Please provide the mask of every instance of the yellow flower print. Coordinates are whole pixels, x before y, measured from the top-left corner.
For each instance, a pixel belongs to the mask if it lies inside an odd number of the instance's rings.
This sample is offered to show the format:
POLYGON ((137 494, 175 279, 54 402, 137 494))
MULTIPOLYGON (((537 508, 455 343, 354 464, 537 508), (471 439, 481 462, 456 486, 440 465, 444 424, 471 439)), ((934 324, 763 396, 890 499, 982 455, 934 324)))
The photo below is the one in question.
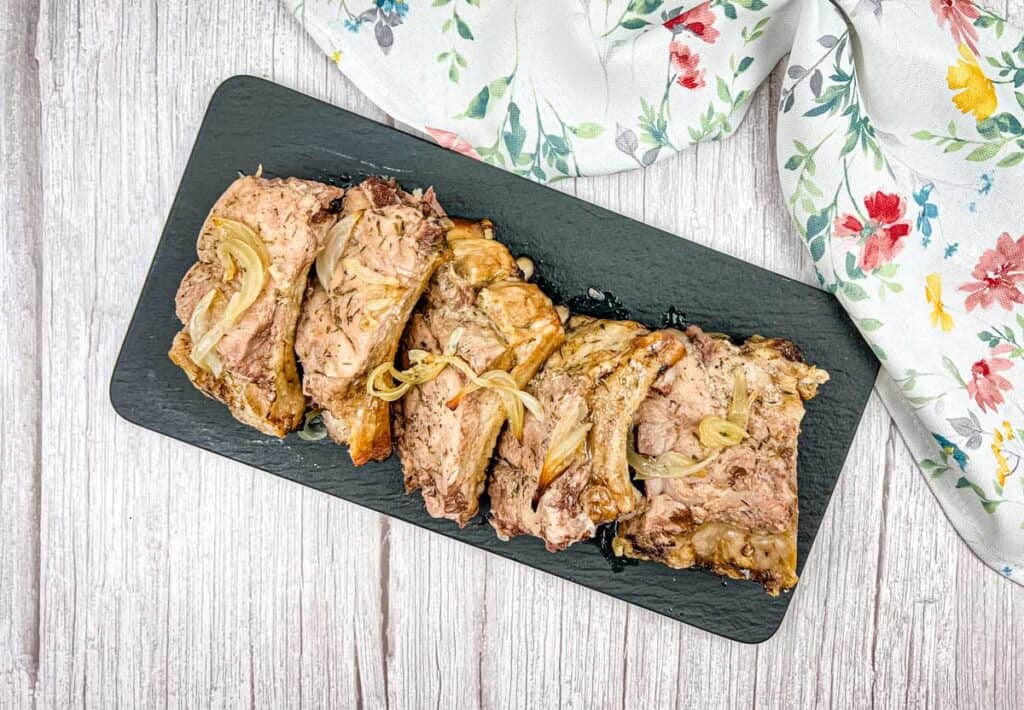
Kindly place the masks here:
POLYGON ((930 316, 931 327, 941 327, 944 332, 948 332, 952 330, 954 325, 952 317, 945 311, 942 299, 942 293, 941 276, 937 273, 931 273, 926 278, 926 284, 925 295, 928 303, 933 306, 930 316))
POLYGON ((960 43, 959 48, 960 58, 955 65, 949 67, 947 73, 947 83, 949 88, 953 90, 963 89, 953 96, 953 102, 962 113, 972 113, 978 122, 985 120, 996 111, 998 102, 993 82, 985 75, 977 60, 967 45, 960 43))
POLYGON ((342 55, 341 51, 336 50, 330 55, 330 59, 340 68, 341 67, 342 55))
POLYGON ((1008 463, 1003 453, 1003 444, 1007 441, 1015 438, 1011 425, 1008 421, 1003 421, 1003 431, 997 428, 994 432, 993 441, 991 448, 997 462, 997 471, 996 469, 997 480, 1000 486, 1004 486, 1006 479, 1011 473, 1008 463))

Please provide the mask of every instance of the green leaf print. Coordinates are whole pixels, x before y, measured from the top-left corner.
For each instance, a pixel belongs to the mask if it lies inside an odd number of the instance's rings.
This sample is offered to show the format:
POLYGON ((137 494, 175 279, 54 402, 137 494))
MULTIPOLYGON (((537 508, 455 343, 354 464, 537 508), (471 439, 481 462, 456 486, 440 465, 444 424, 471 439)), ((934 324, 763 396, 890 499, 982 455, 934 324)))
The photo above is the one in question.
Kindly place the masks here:
POLYGON ((456 15, 455 20, 458 33, 463 39, 470 40, 475 39, 469 27, 462 18, 456 15))
POLYGON ((1020 164, 1024 158, 1024 152, 1017 152, 1009 154, 999 161, 997 163, 997 167, 1010 167, 1020 164))
POLYGON ((638 14, 648 14, 660 8, 664 0, 632 0, 629 5, 628 10, 638 14))
POLYGON ((466 118, 481 119, 486 116, 490 94, 489 86, 485 86, 473 97, 464 113, 456 116, 456 118, 466 118))
POLYGON ((818 261, 825 255, 826 243, 823 237, 819 236, 809 242, 809 247, 812 258, 816 263, 818 261))
POLYGON ((1001 499, 992 499, 988 498, 983 488, 965 477, 961 477, 956 484, 957 489, 969 488, 977 495, 982 506, 986 513, 994 514, 999 505, 1007 501, 1001 499))
POLYGON ((979 146, 966 155, 966 160, 974 162, 981 162, 989 160, 995 156, 999 151, 1001 147, 998 143, 990 143, 979 146))
POLYGON ((631 18, 622 22, 621 26, 626 29, 639 29, 650 24, 652 24, 640 18, 631 18))
POLYGON ((822 232, 829 226, 830 222, 829 216, 830 214, 830 208, 811 215, 807 218, 807 236, 812 237, 822 232))
MULTIPOLYGON (((433 0, 431 7, 443 7, 451 4, 451 12, 441 26, 441 33, 451 36, 450 49, 439 54, 435 60, 439 63, 448 62, 448 79, 453 83, 458 83, 460 79, 460 68, 464 69, 468 67, 469 63, 466 57, 458 51, 458 38, 472 42, 475 38, 468 23, 458 12, 459 0, 433 0), (454 28, 455 33, 451 34, 454 28)), ((479 0, 462 0, 467 6, 479 7, 479 0)))
POLYGON ((592 139, 601 135, 604 131, 604 127, 598 124, 589 122, 584 122, 571 127, 570 125, 569 129, 573 134, 582 139, 592 139))
POLYGON ((494 98, 502 98, 508 89, 511 77, 502 77, 493 81, 488 85, 489 95, 494 98))
POLYGON ((954 362, 947 356, 943 356, 942 361, 945 368, 961 387, 966 387, 966 384, 962 378, 954 362))
POLYGON ((861 301, 868 298, 867 294, 861 286, 851 282, 845 282, 842 287, 842 290, 845 297, 851 301, 861 301))
POLYGON ((509 106, 508 113, 509 130, 504 135, 505 144, 510 157, 517 163, 517 157, 521 152, 525 142, 526 136, 526 132, 520 123, 520 111, 518 106, 512 101, 509 106))

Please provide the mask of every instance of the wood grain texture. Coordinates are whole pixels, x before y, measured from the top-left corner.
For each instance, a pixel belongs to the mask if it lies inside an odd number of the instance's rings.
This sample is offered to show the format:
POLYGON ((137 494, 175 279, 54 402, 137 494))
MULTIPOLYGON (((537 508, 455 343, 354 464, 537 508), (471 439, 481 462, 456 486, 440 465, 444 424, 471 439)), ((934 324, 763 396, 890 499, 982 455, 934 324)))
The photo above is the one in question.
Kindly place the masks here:
POLYGON ((5 285, 0 299, 0 350, 6 363, 0 374, 0 393, 4 423, 0 431, 0 707, 27 707, 31 701, 38 656, 39 523, 40 437, 39 425, 41 372, 38 327, 41 321, 39 282, 41 248, 40 212, 23 208, 36 202, 39 192, 38 168, 40 111, 38 73, 33 53, 37 7, 30 0, 16 0, 0 5, 0 133, 0 282, 5 285))
MULTIPOLYGON (((105 391, 116 352, 209 95, 221 80, 238 72, 263 76, 378 120, 387 121, 328 62, 276 0, 99 1, 9 0, 1 6, 0 219, 5 290, 2 299, 5 421, 0 450, 0 707, 46 707, 646 707, 1018 707, 1024 694, 1024 591, 983 568, 946 522, 879 401, 873 397, 786 621, 773 639, 757 647, 731 643, 501 559, 156 436, 116 419, 105 391)), ((813 272, 779 196, 773 142, 778 74, 757 96, 738 135, 640 172, 562 183, 565 191, 809 283, 813 272)), ((1024 24, 1024 7, 1002 7, 1024 24)))

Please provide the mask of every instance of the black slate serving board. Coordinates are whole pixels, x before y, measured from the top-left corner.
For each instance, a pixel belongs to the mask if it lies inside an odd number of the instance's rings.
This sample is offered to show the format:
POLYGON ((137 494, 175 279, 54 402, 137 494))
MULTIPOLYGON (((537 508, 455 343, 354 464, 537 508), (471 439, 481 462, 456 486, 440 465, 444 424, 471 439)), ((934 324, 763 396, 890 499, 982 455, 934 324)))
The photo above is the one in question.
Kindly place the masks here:
POLYGON ((165 356, 179 324, 174 316, 174 296, 180 279, 195 259, 195 239, 211 205, 240 171, 251 172, 261 163, 267 176, 296 176, 344 185, 375 173, 397 177, 406 189, 435 185, 444 207, 453 215, 491 218, 514 254, 529 254, 536 262, 542 285, 556 302, 570 302, 578 311, 632 318, 652 326, 690 322, 738 337, 761 334, 793 339, 811 362, 827 369, 833 378, 809 404, 799 450, 800 569, 807 558, 874 381, 878 364, 837 302, 828 294, 647 226, 266 81, 245 76, 228 79, 212 96, 112 376, 110 394, 115 411, 133 423, 465 542, 726 637, 750 643, 767 640, 780 625, 792 597, 788 593, 772 599, 754 582, 725 581, 704 570, 675 571, 653 563, 623 563, 610 560, 600 544, 579 544, 560 554, 548 554, 537 539, 519 538, 501 543, 482 518, 464 529, 426 516, 419 495, 405 496, 397 458, 355 469, 344 450, 327 441, 307 442, 292 434, 284 442, 263 436, 236 422, 224 407, 200 394, 165 356), (612 296, 602 302, 586 297, 592 287, 612 296))

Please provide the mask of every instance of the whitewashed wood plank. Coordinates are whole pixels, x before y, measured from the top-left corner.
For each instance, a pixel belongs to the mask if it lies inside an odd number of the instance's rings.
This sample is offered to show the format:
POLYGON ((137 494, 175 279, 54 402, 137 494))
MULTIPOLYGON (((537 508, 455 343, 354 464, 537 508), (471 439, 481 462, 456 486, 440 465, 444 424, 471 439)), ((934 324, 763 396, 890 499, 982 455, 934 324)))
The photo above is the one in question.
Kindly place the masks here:
POLYGON ((501 708, 616 708, 621 706, 628 605, 543 573, 526 569, 510 561, 492 558, 490 562, 487 595, 486 644, 481 673, 485 706, 501 708))
MULTIPOLYGON (((961 700, 956 691, 957 679, 950 671, 956 664, 956 601, 952 587, 963 545, 954 535, 900 440, 894 437, 888 444, 882 545, 877 583, 873 694, 875 703, 883 707, 901 707, 908 704, 919 707, 942 706, 943 701, 961 700)), ((961 707, 978 707, 978 703, 969 703, 961 707)))
POLYGON ((38 266, 41 259, 41 237, 40 210, 25 207, 38 203, 40 178, 37 164, 39 144, 39 86, 33 46, 38 8, 32 0, 16 0, 0 5, 0 157, 0 280, 5 286, 0 301, 0 356, 6 364, 0 376, 0 398, 4 403, 4 423, 0 431, 0 707, 31 707, 38 657, 38 610, 40 445, 42 434, 39 428, 41 374, 38 329, 40 305, 38 266))
POLYGON ((387 663, 388 697, 391 707, 448 707, 473 708, 480 704, 480 663, 484 624, 483 610, 484 588, 490 581, 487 574, 487 553, 400 522, 392 521, 390 527, 387 635, 388 651, 387 663))

